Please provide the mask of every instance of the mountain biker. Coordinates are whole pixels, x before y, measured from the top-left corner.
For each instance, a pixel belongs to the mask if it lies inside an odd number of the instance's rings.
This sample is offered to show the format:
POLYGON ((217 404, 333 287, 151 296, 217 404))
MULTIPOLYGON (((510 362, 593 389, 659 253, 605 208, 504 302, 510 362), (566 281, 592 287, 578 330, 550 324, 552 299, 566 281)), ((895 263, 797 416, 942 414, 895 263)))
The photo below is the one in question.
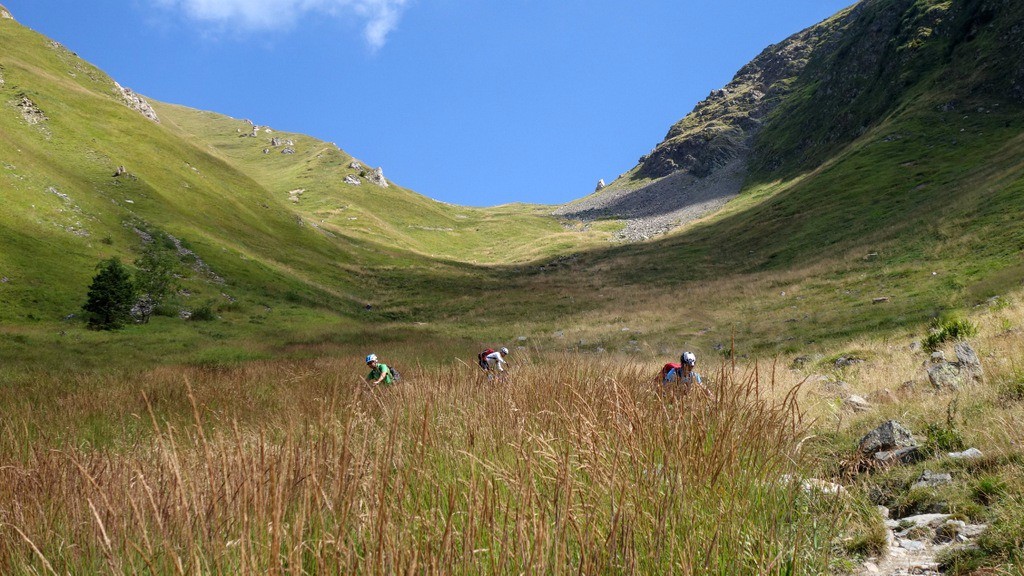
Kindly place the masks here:
POLYGON ((487 372, 489 377, 496 372, 501 375, 503 375, 508 364, 503 358, 509 354, 509 350, 505 347, 497 351, 486 349, 478 355, 479 364, 483 370, 487 372))
POLYGON ((684 392, 689 392, 695 385, 707 395, 710 397, 711 393, 709 389, 703 385, 701 375, 694 370, 696 362, 696 357, 694 353, 685 350, 680 357, 680 368, 676 371, 675 379, 683 388, 684 392))
POLYGON ((366 364, 372 369, 365 379, 372 385, 378 385, 382 383, 386 385, 391 385, 394 381, 392 371, 387 365, 379 362, 377 356, 371 353, 366 358, 366 364))

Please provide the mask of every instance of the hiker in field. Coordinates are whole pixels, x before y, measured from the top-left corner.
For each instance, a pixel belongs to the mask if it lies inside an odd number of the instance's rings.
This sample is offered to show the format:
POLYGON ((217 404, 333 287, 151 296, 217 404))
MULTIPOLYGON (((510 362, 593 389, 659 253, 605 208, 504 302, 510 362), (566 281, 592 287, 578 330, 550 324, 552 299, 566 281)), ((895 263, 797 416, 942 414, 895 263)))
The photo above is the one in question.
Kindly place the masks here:
POLYGON ((377 356, 371 353, 366 358, 366 363, 371 369, 366 378, 367 382, 372 385, 377 385, 382 384, 389 385, 394 382, 394 378, 392 370, 385 364, 379 362, 377 356))
MULTIPOLYGON (((682 353, 679 366, 674 376, 674 381, 680 384, 684 392, 689 393, 695 386, 707 396, 711 397, 711 393, 709 389, 703 385, 701 375, 695 371, 696 357, 692 352, 687 351, 682 353)), ((673 381, 671 378, 666 381, 673 381)))
POLYGON ((509 350, 504 347, 497 351, 489 348, 478 354, 478 362, 482 370, 486 372, 489 380, 495 373, 503 377, 505 369, 508 365, 504 358, 509 354, 509 350))

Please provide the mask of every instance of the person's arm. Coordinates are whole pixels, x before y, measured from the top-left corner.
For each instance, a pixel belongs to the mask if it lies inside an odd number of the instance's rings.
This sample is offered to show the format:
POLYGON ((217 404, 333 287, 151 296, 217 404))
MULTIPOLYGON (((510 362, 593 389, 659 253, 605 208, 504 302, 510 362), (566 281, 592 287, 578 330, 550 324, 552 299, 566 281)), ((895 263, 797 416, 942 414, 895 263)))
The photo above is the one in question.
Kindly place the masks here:
POLYGON ((385 364, 380 364, 379 369, 380 367, 380 375, 377 380, 372 384, 377 385, 382 383, 390 372, 390 368, 385 364))

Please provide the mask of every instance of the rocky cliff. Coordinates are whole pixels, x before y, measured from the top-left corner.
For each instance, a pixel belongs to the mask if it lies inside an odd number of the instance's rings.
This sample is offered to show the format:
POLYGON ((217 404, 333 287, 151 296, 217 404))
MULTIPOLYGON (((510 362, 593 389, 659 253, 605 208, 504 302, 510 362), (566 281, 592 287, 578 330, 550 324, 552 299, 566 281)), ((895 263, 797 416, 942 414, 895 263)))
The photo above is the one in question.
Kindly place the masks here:
POLYGON ((628 222, 621 238, 636 241, 667 231, 717 209, 741 191, 745 182, 786 178, 815 167, 900 109, 911 98, 941 96, 948 111, 978 100, 990 103, 1006 100, 1024 102, 1024 5, 1012 0, 965 0, 957 3, 935 0, 864 0, 829 19, 768 48, 738 72, 727 86, 713 92, 670 130, 663 141, 641 159, 633 169, 599 192, 560 208, 555 214, 577 219, 619 218, 628 222))

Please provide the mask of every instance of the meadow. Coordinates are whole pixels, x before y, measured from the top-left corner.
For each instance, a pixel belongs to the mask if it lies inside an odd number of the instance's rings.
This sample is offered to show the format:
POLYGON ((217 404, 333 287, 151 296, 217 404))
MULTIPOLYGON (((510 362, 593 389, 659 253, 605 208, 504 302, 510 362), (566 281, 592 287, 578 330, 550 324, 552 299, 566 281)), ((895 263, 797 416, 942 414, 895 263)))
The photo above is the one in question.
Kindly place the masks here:
POLYGON ((1024 511, 1021 451, 1024 410, 1020 358, 1024 305, 1009 298, 970 315, 980 332, 973 342, 985 361, 985 383, 957 392, 933 392, 920 368, 927 355, 902 338, 859 339, 793 366, 786 358, 741 359, 709 356, 702 369, 715 397, 674 393, 653 382, 654 363, 618 353, 550 352, 523 347, 513 352, 514 368, 506 382, 486 381, 470 359, 451 358, 453 340, 394 341, 377 351, 400 367, 404 379, 394 386, 371 388, 362 382, 361 345, 324 341, 313 356, 69 372, 37 370, 10 382, 0 408, 0 571, 6 574, 121 573, 178 574, 199 573, 390 573, 815 574, 851 571, 862 556, 884 551, 884 532, 874 506, 881 503, 906 513, 941 507, 959 517, 992 525, 978 550, 948 560, 959 574, 984 565, 1019 571, 1024 511), (852 476, 844 467, 862 434, 888 418, 898 419, 934 445, 932 430, 943 428, 986 453, 983 460, 967 464, 942 459, 852 476), (923 469, 952 470, 957 481, 936 491, 907 491, 923 469), (870 413, 851 412, 831 386, 838 381, 875 404, 870 413), (802 478, 823 478, 846 486, 842 495, 802 488, 802 478), (840 354, 865 360, 839 369, 833 362, 840 354), (433 361, 403 363, 418 354, 433 361))
MULTIPOLYGON (((836 527, 830 515, 839 505, 808 497, 791 478, 803 465, 797 444, 806 431, 794 389, 778 390, 769 376, 724 366, 715 377, 716 399, 667 393, 652 383, 647 367, 569 356, 521 359, 507 382, 487 382, 476 367, 459 363, 430 367, 405 367, 400 384, 370 390, 352 373, 361 367, 335 359, 252 362, 228 368, 167 368, 63 386, 64 395, 48 402, 20 393, 0 431, 4 457, 0 464, 0 567, 5 574, 58 573, 566 573, 817 573, 827 568, 836 527), (89 426, 104 426, 103 442, 86 441, 89 426)), ((39 381, 25 385, 28 390, 49 384, 39 381)))

